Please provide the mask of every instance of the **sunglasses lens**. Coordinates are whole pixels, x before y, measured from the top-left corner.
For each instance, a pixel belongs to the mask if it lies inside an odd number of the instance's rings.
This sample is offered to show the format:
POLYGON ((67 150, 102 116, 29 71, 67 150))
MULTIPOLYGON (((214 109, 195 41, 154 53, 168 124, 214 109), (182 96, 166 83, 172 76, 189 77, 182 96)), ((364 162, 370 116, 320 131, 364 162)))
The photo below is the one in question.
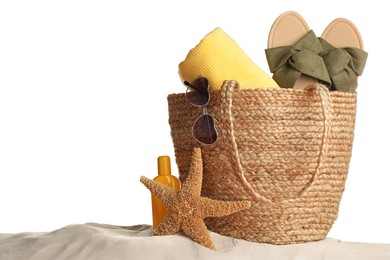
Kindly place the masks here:
POLYGON ((209 86, 207 78, 201 77, 199 78, 198 78, 190 84, 188 86, 186 94, 187 99, 194 105, 199 106, 205 106, 209 101, 210 97, 209 92, 208 90, 209 86))
POLYGON ((200 142, 206 144, 210 144, 214 143, 217 139, 217 133, 214 124, 214 120, 212 116, 211 115, 205 114, 198 118, 196 122, 194 123, 193 128, 193 136, 200 142))

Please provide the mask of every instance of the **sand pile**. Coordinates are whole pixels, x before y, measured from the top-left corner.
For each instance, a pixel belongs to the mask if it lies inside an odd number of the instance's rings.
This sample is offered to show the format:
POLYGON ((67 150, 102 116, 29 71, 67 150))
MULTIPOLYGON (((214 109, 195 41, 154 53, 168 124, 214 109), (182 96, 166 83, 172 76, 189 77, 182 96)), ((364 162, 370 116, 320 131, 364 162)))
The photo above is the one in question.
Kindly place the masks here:
POLYGON ((255 243, 224 236, 211 232, 211 237, 217 248, 217 251, 213 251, 198 244, 182 234, 177 234, 170 236, 151 236, 152 228, 148 225, 139 225, 124 227, 102 224, 89 223, 66 226, 51 232, 8 234, 0 234, 0 260, 77 260, 81 259, 102 260, 131 259, 131 260, 152 259, 186 260, 191 259, 204 260, 227 260, 246 259, 250 260, 283 259, 329 259, 333 260, 342 259, 362 259, 373 260, 390 259, 390 244, 375 244, 342 242, 334 239, 328 239, 318 242, 294 245, 277 246, 275 245, 255 243))

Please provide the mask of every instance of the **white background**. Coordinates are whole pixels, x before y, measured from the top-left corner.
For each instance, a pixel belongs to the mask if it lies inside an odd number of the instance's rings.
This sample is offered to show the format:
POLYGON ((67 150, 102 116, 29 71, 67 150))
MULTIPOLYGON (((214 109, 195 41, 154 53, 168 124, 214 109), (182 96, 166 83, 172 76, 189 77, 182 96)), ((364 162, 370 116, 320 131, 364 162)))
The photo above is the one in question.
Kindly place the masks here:
POLYGON ((364 74, 359 80, 357 118, 352 160, 338 218, 328 236, 346 241, 390 243, 390 214, 387 206, 390 196, 390 173, 389 166, 390 128, 388 123, 390 108, 389 57, 389 14, 382 1, 331 1, 208 1, 76 1, 0 1, 0 233, 32 231, 50 231, 69 224, 91 222, 124 225, 151 224, 150 193, 138 180, 141 175, 153 178, 157 173, 157 156, 171 155, 173 173, 177 176, 168 120, 166 95, 185 91, 177 73, 178 65, 203 36, 218 26, 228 33, 259 66, 268 72, 264 51, 270 27, 278 15, 289 10, 298 11, 318 36, 334 18, 345 17, 354 22, 361 31, 369 57, 364 74))

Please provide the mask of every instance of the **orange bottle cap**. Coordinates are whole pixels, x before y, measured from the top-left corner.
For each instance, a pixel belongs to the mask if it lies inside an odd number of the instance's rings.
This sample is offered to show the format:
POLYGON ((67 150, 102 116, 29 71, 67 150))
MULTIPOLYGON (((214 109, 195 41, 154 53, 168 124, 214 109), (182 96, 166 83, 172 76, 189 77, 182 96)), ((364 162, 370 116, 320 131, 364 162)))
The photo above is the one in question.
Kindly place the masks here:
POLYGON ((158 158, 158 175, 171 175, 171 171, 170 158, 169 156, 161 156, 159 157, 158 158))

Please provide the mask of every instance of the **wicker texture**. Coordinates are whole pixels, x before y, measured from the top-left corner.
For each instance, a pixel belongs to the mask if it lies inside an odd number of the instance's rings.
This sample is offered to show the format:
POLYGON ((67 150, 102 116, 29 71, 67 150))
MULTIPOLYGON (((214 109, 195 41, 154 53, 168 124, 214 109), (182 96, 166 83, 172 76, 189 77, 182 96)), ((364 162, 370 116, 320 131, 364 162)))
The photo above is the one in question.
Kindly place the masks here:
MULTIPOLYGON (((298 243, 321 240, 325 238, 337 216, 341 197, 345 186, 352 149, 356 108, 356 93, 330 92, 322 85, 314 84, 304 90, 286 89, 240 89, 236 81, 224 81, 221 91, 212 91, 208 112, 215 118, 218 141, 211 145, 202 145, 204 174, 201 195, 216 199, 227 200, 252 200, 251 208, 226 217, 205 219, 207 226, 210 230, 221 234, 251 241, 278 244, 298 243)), ((192 106, 186 99, 184 94, 172 94, 168 96, 169 120, 177 165, 181 181, 185 179, 186 175, 189 170, 193 148, 199 145, 192 136, 192 125, 202 113, 202 109, 192 106)))

